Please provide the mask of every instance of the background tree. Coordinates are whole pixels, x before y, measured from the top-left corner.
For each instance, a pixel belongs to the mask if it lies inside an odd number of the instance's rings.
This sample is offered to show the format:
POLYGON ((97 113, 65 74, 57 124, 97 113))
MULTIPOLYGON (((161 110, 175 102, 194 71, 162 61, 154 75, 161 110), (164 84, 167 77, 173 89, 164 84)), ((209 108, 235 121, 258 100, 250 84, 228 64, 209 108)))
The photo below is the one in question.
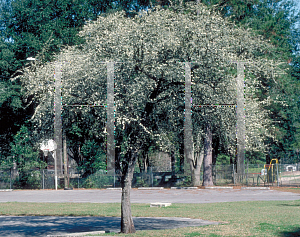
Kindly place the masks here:
MULTIPOLYGON (((296 15, 295 8, 295 1, 266 0, 252 1, 241 1, 231 0, 227 1, 220 0, 210 1, 201 1, 209 6, 214 6, 223 16, 235 22, 239 26, 243 25, 249 27, 259 35, 262 35, 264 39, 275 45, 278 52, 275 56, 268 54, 269 58, 275 59, 279 54, 286 62, 290 63, 290 72, 285 76, 278 77, 275 82, 274 80, 268 81, 264 81, 264 85, 268 85, 271 90, 267 91, 263 90, 260 92, 260 96, 266 98, 270 96, 281 100, 286 101, 285 105, 281 104, 274 105, 274 104, 265 105, 267 109, 272 110, 271 117, 280 137, 277 142, 271 139, 265 142, 271 145, 270 146, 266 162, 273 158, 285 158, 287 162, 295 162, 297 161, 286 157, 297 157, 293 150, 297 149, 294 144, 300 144, 296 132, 299 128, 299 117, 296 115, 299 114, 299 76, 292 71, 299 71, 299 67, 297 63, 299 60, 299 43, 300 39, 299 28, 296 24, 299 20, 299 11, 296 15)), ((257 156, 258 154, 247 152, 248 159, 252 162, 257 162, 252 158, 257 156)))
MULTIPOLYGON (((0 48, 0 75, 3 80, 1 84, 5 91, 14 91, 14 98, 2 97, 3 107, 0 114, 7 114, 1 117, 1 122, 8 125, 1 133, 1 153, 4 158, 9 155, 9 144, 12 140, 13 135, 19 130, 20 126, 32 115, 34 107, 26 107, 26 104, 18 103, 24 107, 28 108, 25 110, 20 107, 16 111, 15 107, 10 107, 10 101, 19 97, 18 101, 22 101, 18 94, 21 89, 17 82, 12 85, 6 80, 20 68, 26 64, 26 57, 36 55, 45 45, 47 40, 52 42, 47 47, 52 50, 46 50, 44 60, 46 61, 56 49, 59 51, 60 45, 80 43, 82 39, 77 38, 76 33, 85 23, 87 19, 95 20, 99 15, 108 12, 124 9, 127 17, 133 17, 139 10, 153 7, 158 4, 162 6, 170 6, 172 2, 177 4, 181 1, 146 1, 142 0, 134 1, 88 1, 84 2, 76 1, 61 1, 53 6, 54 2, 40 1, 28 2, 30 1, 20 1, 2 0, 0 3, 0 25, 1 31, 0 48), (33 19, 27 22, 27 18, 33 19), (51 36, 51 31, 54 32, 51 36)), ((229 0, 225 1, 221 0, 202 0, 201 2, 210 7, 215 6, 221 13, 224 18, 232 19, 237 24, 245 24, 256 30, 267 39, 269 38, 277 44, 287 45, 286 42, 291 41, 294 49, 299 41, 299 30, 293 26, 297 19, 294 13, 289 19, 288 16, 293 10, 293 1, 281 1, 249 0, 245 1, 229 0)), ((276 126, 280 126, 278 129, 287 142, 278 144, 272 141, 274 149, 270 154, 274 154, 281 153, 286 155, 296 150, 290 144, 298 144, 299 140, 295 132, 298 128, 298 120, 290 121, 290 118, 295 116, 285 116, 288 120, 284 119, 277 111, 274 119, 282 119, 281 123, 276 123, 276 126)), ((299 56, 293 55, 291 63, 294 79, 299 71, 299 56)), ((294 111, 298 111, 298 100, 294 100, 294 104, 289 107, 290 114, 294 111)), ((288 85, 295 84, 295 80, 285 84, 288 85)), ((281 106, 276 110, 285 111, 281 106)), ((285 88, 282 84, 280 88, 285 88)), ((249 158, 255 154, 249 155, 249 158)))
POLYGON ((53 55, 59 52, 63 46, 70 45, 77 45, 83 43, 85 39, 78 37, 77 34, 84 25, 87 20, 96 20, 100 14, 121 10, 125 10, 128 17, 133 17, 136 12, 131 12, 133 7, 136 9, 140 8, 135 1, 107 1, 99 0, 77 1, 62 0, 64 1, 16 0, 0 0, 0 59, 1 107, 1 124, 7 124, 1 127, 0 136, 1 149, 0 153, 3 160, 10 155, 10 148, 9 144, 13 141, 13 137, 25 121, 31 117, 34 109, 39 104, 33 103, 29 106, 22 100, 21 87, 17 80, 12 85, 8 79, 19 74, 18 70, 27 65, 26 57, 40 55, 39 60, 45 62, 53 59, 53 55), (5 91, 10 93, 3 93, 5 91))
MULTIPOLYGON (((295 1, 283 0, 247 0, 243 1, 237 0, 200 0, 195 2, 201 2, 213 10, 217 10, 221 14, 223 18, 231 21, 240 26, 250 27, 257 35, 261 35, 266 40, 276 46, 277 54, 272 54, 268 51, 262 53, 269 58, 277 59, 277 55, 281 55, 284 60, 290 64, 290 72, 287 72, 288 78, 285 76, 278 77, 276 81, 272 80, 264 80, 264 85, 272 89, 268 91, 262 90, 260 96, 266 98, 270 96, 277 99, 279 94, 282 101, 286 101, 286 105, 266 105, 267 109, 271 109, 272 113, 271 117, 281 139, 277 141, 270 139, 265 142, 270 144, 269 153, 267 156, 267 162, 272 158, 287 158, 286 161, 291 160, 296 161, 291 157, 296 157, 295 149, 300 149, 294 146, 300 142, 296 131, 299 131, 299 120, 297 116, 299 109, 299 77, 298 73, 292 73, 299 71, 299 43, 300 39, 299 28, 296 24, 299 20, 299 12, 295 13, 295 1)), ((257 154, 257 152, 246 152, 247 160, 255 161, 254 157, 260 157, 267 155, 263 153, 257 154)), ((179 1, 170 1, 163 5, 170 6, 172 2, 178 5, 179 1)), ((181 1, 184 3, 190 1, 181 1)))
POLYGON ((27 127, 23 125, 20 130, 16 135, 13 142, 11 144, 12 156, 11 160, 6 160, 7 163, 10 162, 14 164, 18 167, 18 173, 19 171, 18 179, 14 183, 15 187, 30 188, 40 188, 40 173, 36 171, 45 167, 46 163, 40 159, 39 144, 35 143, 32 139, 30 130, 30 126, 27 127))
POLYGON ((283 158, 296 156, 291 152, 295 149, 294 145, 297 141, 296 132, 299 127, 299 115, 299 102, 299 78, 293 76, 292 71, 294 67, 292 61, 297 59, 294 54, 299 48, 298 43, 300 39, 299 36, 299 28, 296 27, 296 23, 299 22, 299 12, 297 16, 293 10, 294 2, 290 1, 262 1, 257 7, 254 16, 251 20, 249 19, 247 24, 259 34, 264 36, 264 38, 269 40, 276 48, 282 56, 290 65, 279 65, 278 68, 289 68, 287 75, 282 75, 276 78, 276 81, 271 81, 267 84, 271 89, 268 93, 262 92, 262 96, 271 96, 272 99, 276 97, 283 101, 287 101, 285 105, 266 105, 272 112, 271 118, 272 118, 281 139, 276 142, 271 140, 267 141, 270 145, 269 154, 267 154, 267 162, 273 158, 283 158))

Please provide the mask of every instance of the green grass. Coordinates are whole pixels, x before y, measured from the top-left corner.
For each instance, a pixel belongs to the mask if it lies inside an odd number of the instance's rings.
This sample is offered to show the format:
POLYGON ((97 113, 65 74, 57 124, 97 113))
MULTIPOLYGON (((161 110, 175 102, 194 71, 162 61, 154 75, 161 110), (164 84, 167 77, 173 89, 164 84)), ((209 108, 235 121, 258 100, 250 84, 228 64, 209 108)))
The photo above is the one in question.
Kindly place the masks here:
MULTIPOLYGON (((142 217, 181 217, 198 218, 206 220, 222 222, 223 224, 198 227, 192 227, 169 230, 138 231, 134 234, 127 235, 114 233, 106 234, 101 234, 101 236, 107 235, 122 236, 300 236, 300 200, 296 201, 256 201, 224 203, 196 204, 173 204, 169 207, 163 208, 150 208, 148 204, 132 204, 132 212, 133 216, 142 217)), ((65 216, 120 216, 120 204, 116 203, 107 204, 85 203, 46 203, 23 203, 12 202, 8 203, 0 203, 0 215, 42 215, 65 216)))

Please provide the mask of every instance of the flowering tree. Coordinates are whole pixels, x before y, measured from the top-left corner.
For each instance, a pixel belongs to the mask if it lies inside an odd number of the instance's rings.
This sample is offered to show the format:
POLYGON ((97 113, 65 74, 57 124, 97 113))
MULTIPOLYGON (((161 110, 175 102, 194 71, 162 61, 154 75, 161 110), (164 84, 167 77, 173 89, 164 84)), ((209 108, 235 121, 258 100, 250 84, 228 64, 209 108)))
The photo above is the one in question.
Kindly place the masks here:
MULTIPOLYGON (((191 65, 191 71, 193 78, 193 99, 195 104, 224 102, 235 98, 235 72, 226 73, 226 69, 230 60, 254 60, 248 68, 249 72, 249 88, 255 89, 251 84, 258 80, 258 74, 265 78, 269 77, 267 70, 271 68, 270 62, 254 57, 259 52, 265 48, 270 46, 258 39, 253 38, 249 30, 239 29, 219 16, 200 5, 197 6, 191 3, 184 7, 180 5, 166 10, 157 7, 152 11, 138 16, 132 19, 125 18, 122 11, 98 18, 96 22, 89 22, 79 34, 86 38, 86 43, 78 47, 66 47, 56 58, 62 65, 62 89, 64 104, 106 104, 106 98, 106 62, 119 62, 114 64, 115 82, 115 120, 116 164, 122 178, 121 223, 121 231, 126 234, 135 232, 130 205, 130 189, 136 159, 146 144, 161 143, 165 138, 166 131, 175 131, 177 113, 166 112, 162 117, 162 111, 175 111, 183 107, 184 78, 185 70, 182 63, 196 61, 201 63, 191 65)), ((38 105, 32 119, 37 122, 37 127, 48 126, 52 123, 53 86, 52 81, 54 69, 54 62, 41 64, 37 62, 30 67, 24 69, 24 74, 20 77, 29 98, 33 98, 38 105)), ((217 121, 221 121, 220 131, 221 137, 232 133, 232 125, 235 117, 228 112, 212 111, 210 109, 203 112, 196 110, 193 122, 195 123, 194 134, 195 138, 191 138, 195 143, 198 163, 194 158, 194 152, 187 158, 192 171, 197 168, 195 164, 201 165, 200 157, 204 146, 204 157, 210 156, 211 142, 211 136, 207 136, 203 146, 201 140, 204 134, 208 134, 210 128, 216 127, 217 121)), ((102 124, 105 119, 105 110, 96 110, 93 115, 98 118, 89 130, 104 137, 102 124)), ((251 131, 257 134, 264 134, 259 128, 268 122, 265 118, 261 120, 257 114, 253 130, 249 125, 251 131)), ((249 108, 254 108, 258 105, 249 93, 249 108)), ((89 110, 82 108, 82 114, 87 114, 89 110)))

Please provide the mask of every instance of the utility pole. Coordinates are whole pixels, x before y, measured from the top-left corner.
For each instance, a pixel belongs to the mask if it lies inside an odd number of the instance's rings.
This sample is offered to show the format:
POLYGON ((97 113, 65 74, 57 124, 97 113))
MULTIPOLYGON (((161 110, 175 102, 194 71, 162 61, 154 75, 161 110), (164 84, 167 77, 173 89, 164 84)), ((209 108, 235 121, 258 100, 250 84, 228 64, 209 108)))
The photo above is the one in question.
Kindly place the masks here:
POLYGON ((54 125, 54 141, 55 141, 57 145, 56 156, 57 161, 56 163, 56 167, 58 171, 58 176, 62 176, 63 169, 62 164, 63 166, 62 157, 62 129, 61 110, 62 106, 61 95, 61 63, 60 61, 56 61, 55 68, 55 91, 54 108, 55 112, 54 125))
POLYGON ((66 136, 64 133, 63 146, 64 162, 64 185, 65 189, 68 189, 69 187, 68 170, 68 162, 67 145, 66 136))
MULTIPOLYGON (((55 150, 53 153, 54 160, 55 164, 54 166, 55 172, 55 187, 57 191, 57 175, 61 176, 62 174, 62 129, 61 110, 62 106, 61 95, 61 63, 60 61, 56 61, 55 68, 55 88, 54 109, 55 113, 54 122, 54 140, 56 144, 55 145, 55 150), (58 170, 58 175, 57 173, 58 170)), ((31 61, 35 61, 36 59, 32 57, 28 57, 27 60, 31 61)))
POLYGON ((236 113, 237 119, 236 128, 237 150, 237 155, 236 159, 237 167, 236 166, 237 170, 238 179, 242 180, 245 173, 245 164, 244 166, 245 158, 245 96, 244 92, 245 88, 244 77, 244 65, 248 62, 242 61, 232 61, 232 63, 236 63, 237 65, 237 104, 236 113))
POLYGON ((115 154, 114 133, 114 62, 108 62, 107 65, 107 122, 106 126, 107 134, 107 174, 112 175, 116 174, 115 173, 115 154))
POLYGON ((184 171, 185 175, 190 175, 192 170, 190 166, 194 160, 193 157, 193 139, 192 128, 191 107, 192 102, 191 91, 191 63, 189 62, 185 62, 185 107, 184 128, 184 171))

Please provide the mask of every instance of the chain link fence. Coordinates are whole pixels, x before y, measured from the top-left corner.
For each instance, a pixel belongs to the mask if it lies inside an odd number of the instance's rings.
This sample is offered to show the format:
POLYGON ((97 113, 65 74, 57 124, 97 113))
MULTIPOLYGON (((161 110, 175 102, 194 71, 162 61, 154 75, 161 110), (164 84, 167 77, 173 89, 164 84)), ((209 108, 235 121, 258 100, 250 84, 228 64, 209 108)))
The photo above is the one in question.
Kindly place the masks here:
MULTIPOLYGON (((275 164, 271 165, 265 164, 249 164, 245 165, 245 171, 242 175, 238 175, 235 171, 235 165, 212 165, 212 177, 214 185, 220 186, 227 185, 265 186, 300 186, 300 163, 296 164, 275 164)), ((54 170, 45 169, 41 170, 36 169, 18 172, 17 169, 6 167, 0 167, 0 189, 55 189, 55 177, 54 170)), ((170 171, 163 172, 149 167, 147 172, 135 172, 133 177, 132 188, 143 187, 186 187, 192 185, 190 176, 186 176, 182 173, 177 173, 170 171)), ((69 183, 69 187, 74 188, 112 188, 121 187, 120 176, 107 176, 104 171, 100 170, 90 175, 84 177, 79 169, 74 168, 69 170, 68 177, 69 183)), ((58 188, 64 188, 64 176, 58 176, 58 188)), ((203 180, 203 167, 201 167, 200 177, 201 185, 203 180)))

